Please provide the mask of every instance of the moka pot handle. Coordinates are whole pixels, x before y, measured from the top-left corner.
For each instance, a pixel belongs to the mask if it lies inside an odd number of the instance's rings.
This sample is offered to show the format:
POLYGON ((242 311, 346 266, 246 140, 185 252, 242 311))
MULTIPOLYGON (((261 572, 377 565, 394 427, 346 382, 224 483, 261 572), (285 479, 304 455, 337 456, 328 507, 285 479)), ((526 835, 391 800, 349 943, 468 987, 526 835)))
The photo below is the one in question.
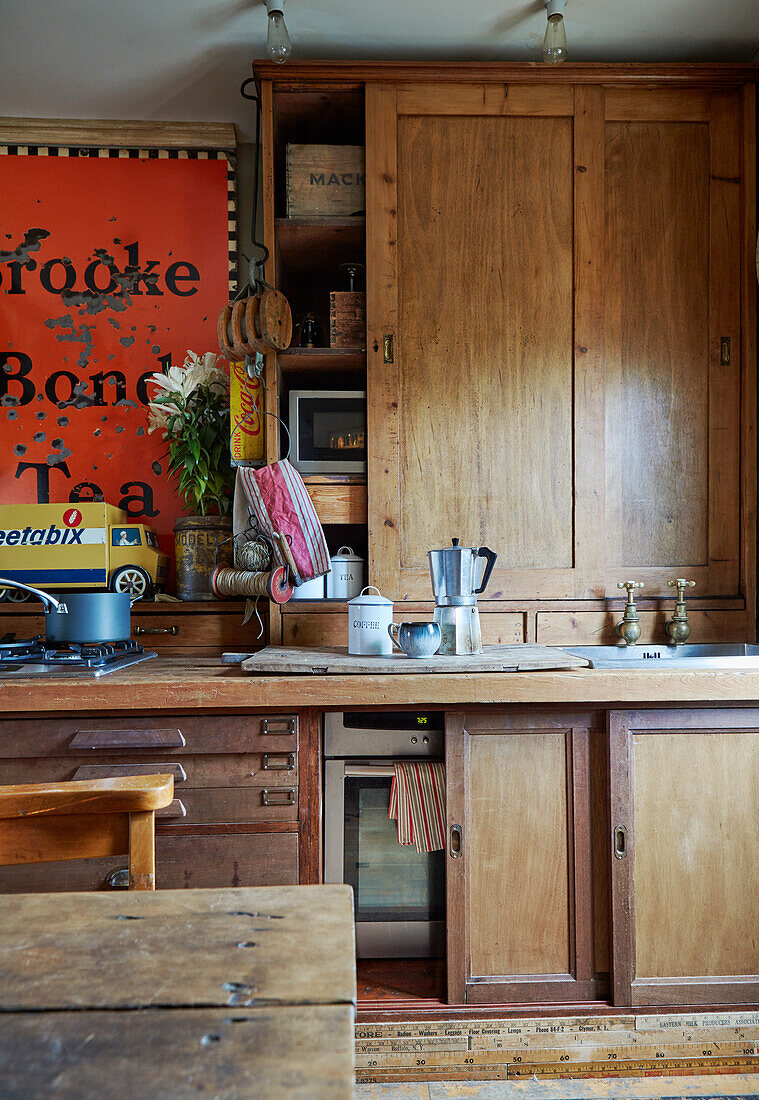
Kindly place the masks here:
POLYGON ((481 594, 485 589, 488 583, 498 555, 487 547, 480 547, 477 552, 477 557, 484 557, 487 563, 484 572, 482 581, 479 587, 473 591, 475 595, 481 594))

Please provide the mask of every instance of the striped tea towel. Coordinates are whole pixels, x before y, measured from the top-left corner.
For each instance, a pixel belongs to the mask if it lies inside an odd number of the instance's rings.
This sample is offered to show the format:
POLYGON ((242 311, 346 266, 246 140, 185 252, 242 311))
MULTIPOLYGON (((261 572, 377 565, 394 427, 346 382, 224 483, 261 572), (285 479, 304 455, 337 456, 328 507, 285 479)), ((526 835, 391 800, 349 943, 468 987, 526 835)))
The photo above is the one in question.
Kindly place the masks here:
POLYGON ((444 849, 445 789, 445 765, 440 762, 405 762, 394 764, 395 775, 392 781, 388 818, 397 820, 398 843, 405 845, 414 844, 418 852, 427 852, 444 849))
POLYGON ((273 553, 278 565, 290 565, 293 583, 298 584, 330 571, 330 558, 323 530, 305 485, 298 471, 285 459, 261 468, 238 467, 237 476, 242 485, 250 508, 261 530, 275 541, 273 553), (280 534, 286 538, 289 553, 285 556, 277 542, 280 534))

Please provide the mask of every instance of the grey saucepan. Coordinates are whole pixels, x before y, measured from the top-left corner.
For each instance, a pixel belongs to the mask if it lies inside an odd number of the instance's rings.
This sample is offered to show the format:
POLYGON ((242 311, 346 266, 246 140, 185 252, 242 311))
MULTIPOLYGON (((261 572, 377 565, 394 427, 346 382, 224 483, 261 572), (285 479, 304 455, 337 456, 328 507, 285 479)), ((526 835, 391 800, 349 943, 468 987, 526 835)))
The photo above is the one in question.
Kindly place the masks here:
POLYGON ((128 593, 119 592, 71 593, 61 598, 55 597, 44 591, 0 576, 0 589, 13 588, 28 592, 41 600, 45 607, 45 638, 48 643, 63 644, 109 643, 129 640, 131 632, 130 610, 132 601, 128 593))

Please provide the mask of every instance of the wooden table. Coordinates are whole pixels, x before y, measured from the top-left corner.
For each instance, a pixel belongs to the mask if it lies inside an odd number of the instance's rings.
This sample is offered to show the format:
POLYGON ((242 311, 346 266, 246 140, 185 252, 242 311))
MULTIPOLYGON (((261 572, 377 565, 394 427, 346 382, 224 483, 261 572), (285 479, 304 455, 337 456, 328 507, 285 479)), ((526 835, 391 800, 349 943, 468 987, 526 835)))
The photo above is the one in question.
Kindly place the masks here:
POLYGON ((345 886, 297 886, 121 894, 97 893, 0 896, 0 1095, 6 1100, 28 1100, 39 1097, 110 1100, 196 1097, 243 1098, 351 1099, 353 1082, 353 1030, 356 990, 352 894, 345 886))

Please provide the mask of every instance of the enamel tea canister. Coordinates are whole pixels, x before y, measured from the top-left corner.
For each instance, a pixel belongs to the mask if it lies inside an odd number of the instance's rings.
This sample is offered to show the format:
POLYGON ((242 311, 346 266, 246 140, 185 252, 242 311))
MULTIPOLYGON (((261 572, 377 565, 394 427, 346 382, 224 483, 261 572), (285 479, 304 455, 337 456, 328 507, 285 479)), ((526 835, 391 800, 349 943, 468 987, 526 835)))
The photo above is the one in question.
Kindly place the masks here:
POLYGON ((376 587, 368 586, 357 596, 348 603, 349 626, 348 635, 349 640, 348 649, 349 654, 363 655, 388 656, 392 655, 392 643, 388 631, 393 615, 393 604, 391 600, 384 598, 376 587))
POLYGON ((331 557, 331 570, 326 576, 326 598, 331 599, 349 600, 358 595, 364 587, 365 564, 362 558, 354 553, 350 547, 342 546, 335 555, 331 557))

